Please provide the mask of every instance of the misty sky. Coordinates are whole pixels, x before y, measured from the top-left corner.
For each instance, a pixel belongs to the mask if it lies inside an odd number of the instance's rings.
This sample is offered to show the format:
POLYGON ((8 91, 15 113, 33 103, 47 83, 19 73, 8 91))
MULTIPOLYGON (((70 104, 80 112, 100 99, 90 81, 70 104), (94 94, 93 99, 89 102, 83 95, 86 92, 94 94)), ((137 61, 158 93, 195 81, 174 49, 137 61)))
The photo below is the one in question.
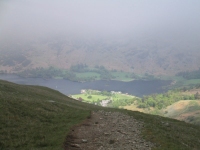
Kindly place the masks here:
POLYGON ((162 36, 171 35, 179 37, 186 36, 190 36, 199 37, 200 33, 200 0, 56 0, 0 0, 0 38, 19 37, 33 37, 57 34, 65 34, 79 36, 92 36, 96 37, 101 36, 136 36, 146 36, 144 35, 162 36))

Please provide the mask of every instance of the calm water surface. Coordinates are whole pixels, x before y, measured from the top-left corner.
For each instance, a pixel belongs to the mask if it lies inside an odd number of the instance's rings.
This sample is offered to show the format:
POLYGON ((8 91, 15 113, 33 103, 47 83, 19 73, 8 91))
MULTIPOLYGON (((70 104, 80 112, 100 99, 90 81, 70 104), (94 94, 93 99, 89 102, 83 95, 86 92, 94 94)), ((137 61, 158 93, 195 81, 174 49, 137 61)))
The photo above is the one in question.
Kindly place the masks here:
POLYGON ((82 88, 83 89, 91 89, 103 91, 103 90, 110 91, 120 91, 124 93, 128 93, 137 96, 142 97, 140 96, 156 93, 161 93, 165 91, 162 87, 165 86, 169 85, 172 81, 167 81, 157 80, 149 81, 137 80, 128 82, 116 81, 115 80, 107 81, 102 80, 89 82, 80 83, 67 80, 59 79, 52 79, 32 78, 23 78, 16 75, 8 75, 2 74, 4 75, 0 75, 0 79, 20 84, 31 85, 36 85, 45 86, 59 91, 62 93, 67 95, 72 94, 79 94, 82 88))

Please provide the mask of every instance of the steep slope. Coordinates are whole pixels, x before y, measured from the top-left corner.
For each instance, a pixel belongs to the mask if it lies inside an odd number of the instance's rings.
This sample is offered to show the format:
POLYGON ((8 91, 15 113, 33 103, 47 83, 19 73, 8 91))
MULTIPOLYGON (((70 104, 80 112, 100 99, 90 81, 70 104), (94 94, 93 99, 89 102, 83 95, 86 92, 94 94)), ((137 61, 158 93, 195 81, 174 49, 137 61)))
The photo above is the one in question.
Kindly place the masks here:
POLYGON ((186 122, 200 125, 200 101, 198 100, 183 100, 178 102, 177 102, 169 106, 166 109, 162 110, 166 113, 162 114, 166 117, 168 117, 184 121, 186 121, 186 122))
POLYGON ((0 149, 29 149, 33 148, 40 149, 56 149, 61 148, 64 140, 67 133, 73 125, 78 123, 90 116, 90 112, 88 108, 96 107, 94 106, 86 105, 86 104, 75 101, 58 92, 44 87, 30 86, 23 86, 14 84, 0 80, 0 123, 1 121, 0 130, 0 149))

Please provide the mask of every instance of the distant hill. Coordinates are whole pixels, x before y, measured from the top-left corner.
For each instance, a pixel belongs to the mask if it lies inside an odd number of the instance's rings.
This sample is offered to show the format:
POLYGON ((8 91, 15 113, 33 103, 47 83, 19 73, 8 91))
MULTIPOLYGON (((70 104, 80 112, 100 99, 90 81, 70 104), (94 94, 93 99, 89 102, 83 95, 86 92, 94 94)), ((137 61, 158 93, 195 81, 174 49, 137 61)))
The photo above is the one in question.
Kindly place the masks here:
POLYGON ((176 119, 181 120, 186 122, 195 124, 200 125, 200 101, 198 100, 194 101, 190 100, 184 100, 175 103, 169 106, 165 109, 163 111, 163 116, 176 119))
POLYGON ((167 93, 159 94, 155 94, 147 96, 145 96, 142 98, 137 98, 133 104, 123 107, 124 108, 129 110, 138 111, 146 113, 158 115, 175 119, 179 120, 198 125, 200 125, 200 93, 200 88, 198 87, 199 88, 194 88, 187 90, 184 88, 181 90, 168 91, 167 93))
POLYGON ((144 73, 155 75, 162 74, 169 75, 173 75, 179 72, 187 71, 198 70, 200 65, 200 52, 198 43, 190 44, 183 40, 177 41, 172 39, 165 41, 165 40, 146 38, 142 37, 137 39, 135 38, 129 38, 117 37, 114 39, 104 38, 79 38, 62 36, 64 37, 52 37, 28 40, 4 40, 0 41, 0 70, 4 72, 19 72, 26 69, 41 67, 47 68, 50 66, 66 69, 70 69, 70 66, 82 63, 92 67, 96 65, 101 65, 110 70, 115 69, 129 72, 133 72, 137 74, 144 73))

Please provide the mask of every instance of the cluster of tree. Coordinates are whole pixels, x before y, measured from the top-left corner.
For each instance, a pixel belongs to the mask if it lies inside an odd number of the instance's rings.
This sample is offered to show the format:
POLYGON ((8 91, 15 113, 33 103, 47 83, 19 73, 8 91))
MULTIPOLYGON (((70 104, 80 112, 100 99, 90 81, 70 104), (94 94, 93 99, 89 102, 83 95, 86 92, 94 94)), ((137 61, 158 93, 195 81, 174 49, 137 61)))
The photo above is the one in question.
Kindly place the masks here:
POLYGON ((194 96, 195 99, 200 99, 200 94, 197 92, 194 96))
MULTIPOLYGON (((110 80, 116 78, 111 74, 112 73, 103 66, 99 66, 97 65, 96 64, 95 69, 89 69, 89 67, 85 64, 76 64, 78 65, 74 65, 70 67, 70 71, 73 72, 77 73, 92 72, 97 73, 99 74, 101 79, 104 80, 110 80)), ((85 78, 80 78, 85 80, 83 81, 88 81, 95 80, 95 77, 87 77, 85 78)))
POLYGON ((111 92, 105 91, 103 91, 99 93, 100 95, 111 96, 112 96, 111 92))
POLYGON ((90 95, 86 98, 91 99, 93 97, 90 95))
POLYGON ((154 76, 147 73, 146 72, 143 78, 147 80, 154 80, 156 78, 154 76))
POLYGON ((70 71, 80 73, 84 72, 88 72, 89 70, 87 65, 85 64, 79 63, 81 64, 73 65, 70 67, 70 71))
POLYGON ((175 75, 180 76, 181 76, 186 79, 200 79, 200 67, 199 70, 188 72, 189 71, 185 72, 180 72, 175 75))
POLYGON ((199 99, 199 95, 198 93, 194 95, 186 95, 181 93, 180 91, 176 90, 174 91, 168 91, 167 93, 161 94, 155 94, 147 96, 143 96, 143 98, 139 99, 137 99, 138 107, 141 108, 147 108, 152 107, 160 109, 165 108, 170 105, 180 100, 192 100, 199 99))
POLYGON ((20 76, 25 77, 31 77, 46 78, 51 78, 59 76, 63 76, 63 72, 59 69, 53 68, 55 67, 50 67, 47 69, 46 69, 42 67, 41 68, 29 69, 23 71, 17 74, 20 76))
POLYGON ((63 79, 66 79, 72 81, 78 81, 81 79, 78 79, 78 78, 75 73, 74 73, 70 71, 66 71, 64 75, 63 74, 63 79))
POLYGON ((115 78, 111 73, 111 72, 107 70, 104 66, 98 66, 96 65, 95 67, 96 69, 90 71, 95 72, 99 74, 100 74, 100 78, 104 80, 110 80, 115 78))
POLYGON ((73 81, 77 81, 78 79, 74 73, 69 71, 62 71, 61 69, 53 68, 55 67, 50 67, 46 69, 47 68, 40 67, 42 68, 28 69, 23 71, 17 74, 20 76, 25 77, 41 78, 48 79, 46 78, 62 77, 63 79, 67 79, 73 81))
POLYGON ((42 68, 28 69, 21 72, 17 74, 22 77, 44 78, 49 78, 60 77, 64 79, 68 79, 67 80, 80 82, 89 81, 95 80, 95 77, 83 77, 81 78, 76 76, 75 72, 68 70, 63 71, 63 70, 55 68, 51 66, 52 67, 46 68, 40 67, 42 68))
MULTIPOLYGON (((96 65, 95 68, 91 69, 85 64, 79 64, 75 65, 70 66, 70 70, 63 70, 52 67, 52 66, 48 68, 44 68, 28 69, 23 71, 17 74, 23 77, 33 77, 44 78, 48 78, 61 77, 61 78, 73 81, 83 82, 88 81, 92 81, 97 79, 97 76, 79 77, 75 74, 80 73, 93 72, 98 74, 100 75, 100 79, 104 80, 108 80, 115 79, 115 76, 112 75, 112 71, 107 70, 104 66, 100 66, 96 65)), ((146 75, 142 77, 136 75, 133 73, 131 77, 135 79, 155 79, 154 76, 148 74, 144 74, 146 75)))
POLYGON ((130 105, 136 100, 134 99, 119 99, 112 101, 111 105, 110 103, 111 107, 119 108, 121 106, 125 106, 130 105))
POLYGON ((135 74, 136 73, 132 73, 132 75, 130 77, 134 79, 143 80, 152 80, 156 79, 155 76, 151 75, 147 73, 144 74, 144 76, 140 76, 135 74))

